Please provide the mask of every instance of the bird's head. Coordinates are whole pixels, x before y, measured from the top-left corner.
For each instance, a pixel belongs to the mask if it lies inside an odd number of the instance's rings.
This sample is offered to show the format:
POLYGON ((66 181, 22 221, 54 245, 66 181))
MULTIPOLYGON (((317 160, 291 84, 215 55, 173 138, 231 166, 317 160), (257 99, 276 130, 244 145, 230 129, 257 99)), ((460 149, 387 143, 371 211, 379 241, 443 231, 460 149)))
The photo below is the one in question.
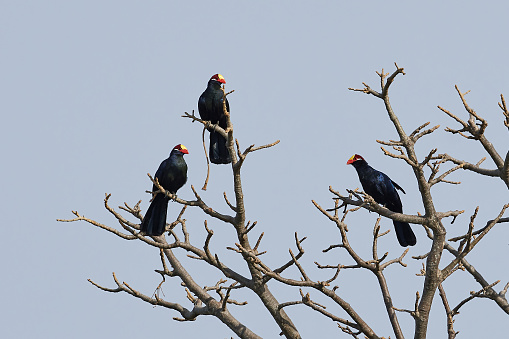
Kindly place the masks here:
POLYGON ((226 82, 224 78, 221 74, 216 74, 212 76, 210 80, 213 81, 217 81, 223 84, 227 83, 226 82))
POLYGON ((347 161, 347 165, 353 164, 355 162, 360 160, 364 160, 364 158, 360 155, 356 154, 354 155, 347 161))
POLYGON ((187 149, 184 145, 180 144, 179 144, 175 146, 172 151, 176 151, 181 153, 184 154, 189 154, 188 150, 187 149))

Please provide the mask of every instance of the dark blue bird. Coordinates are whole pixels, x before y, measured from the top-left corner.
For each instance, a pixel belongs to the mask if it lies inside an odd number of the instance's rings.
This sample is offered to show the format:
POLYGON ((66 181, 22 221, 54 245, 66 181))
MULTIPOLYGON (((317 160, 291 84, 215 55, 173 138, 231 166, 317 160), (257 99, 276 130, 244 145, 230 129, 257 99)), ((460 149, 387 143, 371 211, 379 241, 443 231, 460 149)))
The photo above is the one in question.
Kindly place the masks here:
MULTIPOLYGON (((226 129, 227 125, 227 119, 224 113, 223 106, 223 97, 224 93, 221 84, 227 83, 221 74, 216 74, 211 77, 208 83, 206 90, 200 95, 198 103, 198 108, 201 119, 204 120, 209 121, 214 124, 218 124, 221 128, 226 129)), ((231 158, 226 145, 226 140, 223 136, 211 129, 209 129, 210 133, 210 142, 209 147, 210 161, 215 164, 227 164, 231 162, 231 158)), ((225 102, 227 111, 230 112, 228 100, 225 97, 225 102)))
MULTIPOLYGON (((364 159, 361 155, 355 154, 346 163, 354 166, 357 172, 362 186, 365 193, 369 194, 378 203, 384 206, 394 212, 403 213, 402 204, 397 189, 398 189, 405 193, 403 189, 398 184, 393 181, 385 174, 372 168, 364 159)), ((411 246, 416 245, 416 238, 409 224, 393 220, 394 225, 397 238, 402 247, 411 246)))
MULTIPOLYGON (((184 154, 189 154, 187 149, 184 145, 180 144, 173 148, 168 158, 161 163, 155 175, 162 187, 169 192, 174 194, 187 182, 187 165, 183 157, 184 154)), ((154 236, 158 236, 164 233, 166 226, 167 210, 169 198, 161 193, 157 193, 153 198, 151 203, 141 224, 141 230, 145 235, 154 236)), ((152 190, 154 192, 158 190, 154 184, 152 190)))

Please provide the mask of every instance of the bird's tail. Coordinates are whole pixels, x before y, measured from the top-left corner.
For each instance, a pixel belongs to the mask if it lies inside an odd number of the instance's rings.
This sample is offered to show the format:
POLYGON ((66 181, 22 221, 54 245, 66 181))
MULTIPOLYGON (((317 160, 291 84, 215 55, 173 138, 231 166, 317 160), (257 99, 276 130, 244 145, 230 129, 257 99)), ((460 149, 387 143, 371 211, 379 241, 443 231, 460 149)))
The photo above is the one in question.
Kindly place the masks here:
POLYGON ((226 145, 226 139, 222 135, 214 131, 210 131, 210 144, 209 149, 210 157, 210 161, 215 164, 227 164, 231 162, 231 158, 226 145))
POLYGON ((405 247, 410 246, 414 246, 416 243, 416 238, 409 224, 407 223, 397 221, 393 221, 397 238, 401 246, 405 247))
POLYGON ((150 236, 158 236, 164 233, 166 224, 167 212, 167 208, 169 199, 162 194, 157 194, 151 203, 141 224, 141 231, 150 236))

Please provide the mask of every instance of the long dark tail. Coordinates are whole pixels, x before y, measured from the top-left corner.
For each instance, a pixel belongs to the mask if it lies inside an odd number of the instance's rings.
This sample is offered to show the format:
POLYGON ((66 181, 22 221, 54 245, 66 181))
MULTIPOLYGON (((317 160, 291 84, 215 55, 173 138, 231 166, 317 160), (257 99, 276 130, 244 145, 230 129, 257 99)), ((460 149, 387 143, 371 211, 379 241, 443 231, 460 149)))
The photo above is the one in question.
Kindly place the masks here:
POLYGON ((166 224, 167 212, 167 208, 169 199, 165 196, 161 194, 157 194, 151 203, 141 224, 141 231, 150 236, 158 236, 164 233, 166 224))
POLYGON ((409 224, 407 223, 397 221, 393 221, 397 238, 401 246, 405 247, 410 246, 414 246, 416 243, 416 238, 409 224))
POLYGON ((222 135, 214 131, 210 131, 210 145, 209 149, 210 157, 210 161, 215 164, 227 164, 231 162, 231 158, 226 145, 226 139, 222 135))

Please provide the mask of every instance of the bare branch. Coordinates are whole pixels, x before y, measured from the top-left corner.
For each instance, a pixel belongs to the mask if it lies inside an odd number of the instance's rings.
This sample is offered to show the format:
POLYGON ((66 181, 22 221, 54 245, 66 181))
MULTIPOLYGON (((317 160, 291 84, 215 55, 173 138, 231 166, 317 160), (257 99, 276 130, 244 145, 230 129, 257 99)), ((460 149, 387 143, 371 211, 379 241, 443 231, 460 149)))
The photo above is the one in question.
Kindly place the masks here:
MULTIPOLYGON (((489 287, 489 284, 484 278, 479 271, 464 258, 462 258, 460 262, 462 266, 465 270, 471 274, 478 283, 482 286, 485 291, 485 296, 495 301, 500 308, 506 313, 509 314, 509 304, 505 296, 507 285, 501 293, 496 293, 493 289, 489 287)), ((449 244, 445 242, 444 248, 456 257, 460 257, 460 253, 449 244)))
POLYGON ((365 86, 364 89, 360 89, 348 88, 349 90, 361 92, 366 94, 370 94, 380 98, 382 97, 382 94, 377 92, 370 88, 367 84, 363 82, 362 84, 365 86))
POLYGON ((147 296, 141 293, 134 289, 124 282, 120 284, 114 272, 113 277, 116 284, 117 284, 117 288, 111 289, 103 287, 89 279, 88 281, 97 287, 104 291, 116 293, 119 292, 125 292, 133 296, 151 304, 161 306, 178 311, 185 320, 194 320, 197 316, 202 315, 213 315, 207 307, 201 307, 195 306, 191 311, 179 304, 165 301, 157 297, 153 298, 147 296))
POLYGON ((249 221, 248 224, 246 225, 246 229, 245 234, 249 233, 257 224, 257 220, 256 222, 255 220, 251 226, 249 226, 249 221))
POLYGON ((436 157, 439 157, 444 160, 452 162, 458 165, 462 165, 463 170, 469 170, 474 172, 480 174, 488 176, 497 177, 499 176, 499 169, 493 170, 481 168, 479 166, 484 160, 485 159, 481 159, 481 161, 476 164, 468 163, 468 162, 456 159, 447 154, 440 154, 436 157))
MULTIPOLYGON (((298 237, 297 232, 295 232, 295 237, 296 247, 298 248, 299 252, 295 257, 297 260, 301 258, 304 253, 301 243, 307 238, 305 237, 299 240, 298 237)), ((273 273, 279 274, 294 264, 294 262, 293 258, 285 264, 278 268, 272 271, 275 272, 273 273)))
POLYGON ((420 126, 413 132, 408 136, 413 140, 414 143, 422 137, 424 136, 432 133, 440 127, 440 125, 436 125, 429 129, 423 131, 419 133, 419 131, 430 123, 431 122, 428 122, 420 126))
POLYGON ((501 172, 501 177, 504 182, 509 183, 509 151, 508 151, 505 158, 504 165, 501 172))
POLYGON ((213 124, 209 121, 203 120, 199 118, 194 115, 194 111, 193 109, 192 114, 185 112, 183 116, 181 117, 193 119, 191 120, 194 121, 192 122, 197 121, 204 125, 205 129, 209 130, 210 131, 214 131, 226 138, 228 138, 228 131, 220 127, 218 123, 214 124, 213 124))
POLYGON ((497 281, 487 286, 476 292, 472 291, 471 290, 471 295, 460 302, 457 306, 452 309, 451 314, 455 315, 459 313, 459 309, 468 302, 472 300, 477 297, 488 297, 486 296, 487 290, 488 290, 500 282, 500 280, 497 280, 497 281))
POLYGON ((503 95, 501 93, 501 103, 498 103, 499 107, 502 109, 503 114, 505 118, 504 123, 504 124, 509 130, 509 111, 508 109, 503 95))
POLYGON ((230 203, 227 197, 226 192, 223 192, 224 197, 225 201, 230 208, 235 212, 237 212, 237 208, 230 203))
MULTIPOLYGON (((359 200, 354 200, 350 198, 346 197, 342 195, 336 191, 330 186, 328 190, 345 203, 349 205, 359 206, 368 210, 379 214, 390 219, 399 221, 417 224, 422 224, 426 223, 426 219, 422 217, 393 212, 375 202, 373 198, 367 194, 361 191, 361 194, 365 201, 359 200)), ((316 203, 313 200, 313 204, 319 209, 327 216, 334 222, 334 218, 331 216, 324 210, 318 207, 316 203)), ((351 193, 354 193, 354 191, 347 191, 351 193)))
POLYGON ((419 315, 419 308, 418 310, 420 296, 419 292, 416 292, 416 298, 415 303, 414 310, 401 309, 393 307, 396 311, 409 313, 414 319, 418 317, 419 315))
POLYGON ((158 191, 153 193, 160 193, 164 194, 171 199, 178 203, 183 205, 194 206, 198 206, 207 214, 218 219, 229 223, 234 224, 234 218, 228 215, 221 214, 214 210, 205 203, 198 194, 195 189, 193 185, 190 186, 196 198, 197 199, 193 201, 189 201, 178 198, 176 194, 173 194, 165 190, 158 182, 157 178, 154 180, 148 172, 147 174, 154 185, 157 187, 158 191))
POLYGON ((475 239, 472 236, 474 227, 473 222, 477 214, 478 208, 472 216, 471 221, 469 225, 469 229, 466 235, 464 240, 460 243, 460 247, 458 250, 458 254, 455 259, 442 270, 441 281, 445 280, 452 273, 455 266, 466 256, 493 227, 501 219, 507 208, 509 208, 509 203, 503 206, 501 211, 497 217, 490 222, 488 224, 484 229, 475 239))
POLYGON ((444 290, 442 284, 439 284, 438 288, 440 297, 441 297, 444 307, 446 314, 447 319, 447 323, 448 339, 454 339, 459 332, 455 332, 453 327, 454 321, 453 319, 454 315, 450 307, 444 290))
MULTIPOLYGON (((272 147, 276 145, 281 141, 279 140, 275 141, 275 142, 268 144, 256 147, 255 146, 254 144, 251 145, 241 154, 239 149, 238 155, 239 153, 239 161, 233 165, 235 170, 239 170, 242 165, 248 154, 261 149, 268 148, 272 147)), ((240 147, 237 140, 236 141, 238 150, 240 147)))
POLYGON ((128 240, 132 240, 136 239, 136 237, 132 235, 127 235, 115 229, 80 215, 77 211, 72 211, 72 212, 76 217, 77 218, 69 219, 57 219, 57 221, 62 222, 67 222, 84 221, 103 229, 116 235, 124 239, 128 240))

